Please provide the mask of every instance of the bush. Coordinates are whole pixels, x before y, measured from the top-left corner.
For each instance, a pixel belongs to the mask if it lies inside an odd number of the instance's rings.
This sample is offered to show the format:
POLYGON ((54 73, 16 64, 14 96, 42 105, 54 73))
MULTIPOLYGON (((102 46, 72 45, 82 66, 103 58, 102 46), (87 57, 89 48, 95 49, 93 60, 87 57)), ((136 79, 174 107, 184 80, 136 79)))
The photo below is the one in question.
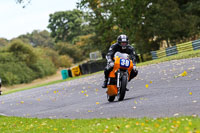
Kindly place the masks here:
POLYGON ((41 78, 55 73, 56 72, 56 68, 54 64, 52 63, 51 59, 46 56, 43 49, 41 52, 37 52, 36 49, 35 49, 30 46, 19 41, 13 41, 8 47, 0 49, 0 75, 2 79, 2 83, 5 85, 10 85, 23 83, 27 83, 37 78, 41 78))
POLYGON ((56 44, 56 50, 58 50, 60 55, 67 55, 71 58, 73 58, 74 62, 78 62, 83 60, 84 58, 85 60, 85 56, 83 55, 83 51, 76 46, 74 45, 62 42, 60 42, 56 44))
POLYGON ((37 60, 37 62, 32 65, 31 68, 36 74, 36 78, 42 78, 42 77, 54 74, 56 71, 56 69, 53 63, 52 63, 50 59, 46 58, 47 59, 43 58, 41 58, 37 60))
POLYGON ((21 62, 6 62, 8 63, 0 64, 0 73, 2 80, 3 84, 8 85, 10 85, 22 83, 27 83, 31 81, 35 78, 35 74, 34 73, 25 63, 21 62))
POLYGON ((62 55, 64 56, 59 56, 59 65, 60 67, 64 67, 68 68, 72 66, 73 62, 73 59, 66 55, 62 55))
POLYGON ((37 58, 36 53, 34 51, 33 47, 28 44, 23 43, 21 40, 16 40, 12 42, 11 42, 10 46, 8 48, 8 52, 12 52, 14 55, 15 56, 21 61, 24 61, 28 66, 35 62, 36 62, 37 58))

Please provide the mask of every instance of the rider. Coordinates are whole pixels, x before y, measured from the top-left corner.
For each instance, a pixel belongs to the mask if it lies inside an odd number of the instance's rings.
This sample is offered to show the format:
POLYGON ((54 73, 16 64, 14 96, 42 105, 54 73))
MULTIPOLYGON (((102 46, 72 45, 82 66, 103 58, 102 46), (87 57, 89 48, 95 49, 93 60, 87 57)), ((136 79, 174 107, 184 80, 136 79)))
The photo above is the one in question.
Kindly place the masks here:
MULTIPOLYGON (((125 35, 119 35, 117 39, 117 43, 114 44, 110 47, 108 52, 106 56, 107 62, 107 66, 105 68, 104 72, 105 76, 105 80, 102 86, 102 88, 106 88, 107 86, 108 78, 109 74, 112 70, 114 65, 114 62, 113 58, 115 53, 118 52, 125 53, 129 54, 130 58, 135 64, 137 55, 134 49, 129 43, 128 37, 125 35)), ((132 79, 137 76, 138 72, 136 69, 137 68, 133 68, 133 70, 131 72, 129 82, 132 79)))

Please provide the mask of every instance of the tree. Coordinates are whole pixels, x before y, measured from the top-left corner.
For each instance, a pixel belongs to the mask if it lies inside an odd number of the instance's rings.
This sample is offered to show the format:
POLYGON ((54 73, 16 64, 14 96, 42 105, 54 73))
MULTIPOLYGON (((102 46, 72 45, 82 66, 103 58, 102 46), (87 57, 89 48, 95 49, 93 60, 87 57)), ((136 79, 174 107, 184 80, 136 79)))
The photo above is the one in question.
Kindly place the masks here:
MULTIPOLYGON (((150 51, 159 49, 160 44, 164 41, 168 43, 174 43, 179 42, 189 37, 198 33, 196 29, 198 21, 197 17, 191 15, 192 13, 189 15, 183 11, 183 6, 189 3, 187 2, 178 1, 182 4, 182 6, 174 0, 165 1, 165 0, 118 0, 85 0, 81 0, 78 6, 84 10, 88 9, 93 17, 92 23, 96 24, 95 25, 95 35, 93 38, 94 44, 100 46, 101 50, 106 51, 105 48, 108 49, 108 45, 107 44, 112 42, 116 37, 118 35, 122 33, 126 34, 130 37, 130 41, 135 44, 136 47, 140 49, 139 52, 141 53, 145 53, 150 51)), ((193 5, 192 9, 199 12, 199 7, 194 7, 196 1, 197 6, 199 1, 195 0, 195 2, 190 1, 190 5, 193 5)))
POLYGON ((55 46, 56 49, 59 53, 59 55, 68 55, 71 59, 72 57, 75 63, 76 63, 83 60, 85 57, 82 52, 83 51, 76 46, 65 42, 58 42, 55 46))
POLYGON ((32 45, 34 47, 40 46, 41 47, 48 47, 52 48, 54 45, 54 40, 50 35, 50 33, 46 30, 41 31, 37 30, 35 30, 31 33, 29 33, 25 35, 20 35, 18 38, 22 40, 26 43, 28 43, 32 45))
POLYGON ((9 41, 8 40, 4 38, 0 38, 0 47, 3 46, 4 46, 8 45, 9 41))
POLYGON ((31 0, 16 0, 16 4, 17 3, 24 5, 21 7, 25 8, 29 3, 30 5, 31 0))
POLYGON ((80 11, 75 9, 72 11, 65 11, 55 12, 54 14, 50 14, 49 23, 48 27, 51 31, 51 36, 54 37, 56 42, 61 41, 66 41, 71 42, 73 39, 75 37, 79 35, 80 35, 81 28, 83 21, 83 13, 80 11))
POLYGON ((28 66, 32 66, 30 65, 36 62, 38 58, 36 54, 33 50, 33 48, 28 44, 26 44, 19 40, 13 40, 15 41, 11 42, 10 46, 9 44, 8 52, 12 52, 19 60, 24 61, 27 65, 28 66))

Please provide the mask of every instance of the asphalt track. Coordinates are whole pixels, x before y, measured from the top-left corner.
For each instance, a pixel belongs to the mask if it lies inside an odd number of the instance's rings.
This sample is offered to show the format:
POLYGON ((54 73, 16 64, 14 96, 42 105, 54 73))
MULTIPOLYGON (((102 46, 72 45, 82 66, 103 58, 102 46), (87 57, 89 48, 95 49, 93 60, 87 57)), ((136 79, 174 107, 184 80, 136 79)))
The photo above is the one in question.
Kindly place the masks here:
POLYGON ((120 102, 116 101, 109 103, 106 97, 106 89, 102 89, 101 85, 103 81, 103 73, 96 74, 91 76, 73 80, 57 84, 32 89, 14 93, 7 95, 0 96, 0 115, 27 117, 50 118, 69 118, 73 119, 78 118, 100 118, 123 117, 137 118, 144 117, 167 117, 191 115, 200 115, 200 58, 193 58, 191 59, 175 60, 167 62, 145 66, 138 68, 139 72, 138 76, 128 84, 129 91, 126 93, 125 100, 120 102), (177 76, 185 71, 187 72, 187 76, 177 76))

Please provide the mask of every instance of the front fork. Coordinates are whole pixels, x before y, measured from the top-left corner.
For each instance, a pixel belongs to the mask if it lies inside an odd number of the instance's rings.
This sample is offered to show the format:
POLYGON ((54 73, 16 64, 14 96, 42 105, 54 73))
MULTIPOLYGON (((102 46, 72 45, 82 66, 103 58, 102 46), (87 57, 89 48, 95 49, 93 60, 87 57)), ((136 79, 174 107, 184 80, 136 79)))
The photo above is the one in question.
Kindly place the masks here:
MULTIPOLYGON (((119 71, 121 70, 118 70, 117 73, 117 87, 119 91, 121 84, 120 80, 123 74, 126 74, 127 76, 127 77, 128 78, 128 71, 127 73, 123 73, 119 71)), ((127 79, 127 81, 129 80, 127 79)))
POLYGON ((120 86, 120 70, 118 70, 117 75, 117 87, 119 90, 120 86))

